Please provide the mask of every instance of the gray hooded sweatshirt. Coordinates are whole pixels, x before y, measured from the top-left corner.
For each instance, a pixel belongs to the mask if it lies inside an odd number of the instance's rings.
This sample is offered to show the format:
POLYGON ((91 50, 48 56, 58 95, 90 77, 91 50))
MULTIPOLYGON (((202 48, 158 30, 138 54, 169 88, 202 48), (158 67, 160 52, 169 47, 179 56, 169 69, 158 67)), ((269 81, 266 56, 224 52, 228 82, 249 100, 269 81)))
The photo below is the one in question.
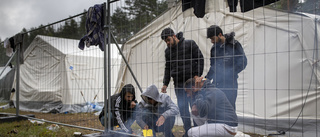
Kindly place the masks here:
MULTIPOLYGON (((141 94, 142 100, 139 104, 138 107, 140 112, 141 112, 145 109, 147 109, 151 112, 159 117, 162 115, 165 118, 172 116, 178 115, 179 113, 178 107, 171 99, 167 94, 160 93, 155 85, 151 85, 141 94), (158 102, 156 106, 154 106, 151 104, 147 103, 148 101, 147 97, 151 98, 156 101, 158 102)), ((144 114, 138 114, 137 117, 136 121, 140 127, 144 127, 146 124, 142 119, 142 115, 144 114)))

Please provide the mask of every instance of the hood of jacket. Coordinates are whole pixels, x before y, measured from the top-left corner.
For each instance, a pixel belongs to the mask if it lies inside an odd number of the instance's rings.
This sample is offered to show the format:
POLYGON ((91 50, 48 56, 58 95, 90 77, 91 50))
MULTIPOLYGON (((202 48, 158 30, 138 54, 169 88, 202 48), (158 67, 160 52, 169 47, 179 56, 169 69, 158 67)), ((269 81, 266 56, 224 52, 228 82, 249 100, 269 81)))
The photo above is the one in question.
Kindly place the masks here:
POLYGON ((151 98, 159 103, 163 103, 162 102, 160 98, 160 94, 156 86, 154 85, 152 85, 148 87, 141 95, 142 99, 146 102, 148 102, 148 101, 147 97, 151 98))
POLYGON ((225 39, 226 39, 225 43, 228 43, 233 45, 233 44, 237 43, 237 39, 236 41, 234 37, 235 36, 235 32, 230 32, 232 33, 228 33, 224 35, 225 39))

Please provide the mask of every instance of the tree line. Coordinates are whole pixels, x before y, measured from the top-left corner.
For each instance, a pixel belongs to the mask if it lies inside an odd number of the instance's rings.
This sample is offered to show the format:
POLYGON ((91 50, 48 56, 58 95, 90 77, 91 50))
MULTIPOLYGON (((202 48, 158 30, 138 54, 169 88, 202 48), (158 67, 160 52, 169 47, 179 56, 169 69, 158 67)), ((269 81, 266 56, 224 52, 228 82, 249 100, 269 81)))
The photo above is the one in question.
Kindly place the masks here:
MULTIPOLYGON (((124 0, 125 4, 123 7, 117 7, 114 11, 111 16, 111 30, 119 44, 123 44, 144 27, 153 20, 167 10, 167 4, 166 0, 124 0)), ((86 19, 86 14, 82 14, 77 21, 73 18, 67 20, 62 23, 44 27, 44 24, 37 27, 33 27, 28 30, 24 28, 21 32, 25 34, 24 37, 24 49, 28 48, 27 47, 37 35, 42 35, 75 39, 81 39, 86 33, 85 27, 86 19)), ((309 6, 320 4, 317 0, 307 0, 303 3, 299 3, 299 0, 281 0, 276 3, 269 5, 269 7, 282 10, 293 12, 298 11, 311 13, 318 14, 313 11, 320 11, 314 8, 309 6), (307 9, 304 11, 302 10, 307 9)), ((0 54, 0 66, 4 66, 9 58, 4 54, 5 50, 1 44, 0 46, 0 52, 3 54, 0 54)), ((83 13, 88 12, 85 9, 83 13)), ((2 40, 0 37, 0 41, 2 40)))
MULTIPOLYGON (((167 10, 167 5, 166 0, 125 0, 125 7, 117 7, 111 16, 111 31, 115 36, 118 43, 121 44, 125 43, 126 41, 163 12, 167 10)), ((28 30, 24 27, 21 32, 24 34, 24 45, 23 49, 26 49, 37 35, 42 35, 58 37, 73 39, 81 39, 86 33, 85 27, 87 15, 85 14, 88 10, 84 10, 83 14, 79 16, 79 19, 72 18, 61 23, 48 26, 42 25, 37 27, 33 27, 28 30)), ((1 42, 0 52, 3 54, 0 54, 0 66, 4 66, 10 58, 5 55, 5 50, 1 42)), ((2 41, 1 37, 0 41, 2 41)))

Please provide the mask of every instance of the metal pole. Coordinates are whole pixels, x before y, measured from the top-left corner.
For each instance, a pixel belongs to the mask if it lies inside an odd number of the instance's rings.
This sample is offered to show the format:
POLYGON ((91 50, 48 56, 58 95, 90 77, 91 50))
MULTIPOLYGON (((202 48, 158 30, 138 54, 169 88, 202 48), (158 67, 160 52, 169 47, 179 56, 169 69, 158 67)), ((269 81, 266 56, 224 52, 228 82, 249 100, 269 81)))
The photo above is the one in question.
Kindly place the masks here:
POLYGON ((113 34, 112 32, 111 35, 119 51, 121 55, 129 70, 131 74, 139 89, 142 94, 143 91, 141 87, 134 74, 131 68, 123 54, 123 53, 118 45, 118 43, 113 34))
POLYGON ((111 83, 111 79, 110 74, 111 74, 110 69, 111 71, 110 56, 111 58, 110 53, 110 26, 111 22, 110 24, 110 0, 108 0, 107 18, 107 25, 108 25, 107 29, 108 35, 107 34, 108 41, 108 45, 106 49, 105 47, 108 56, 107 57, 107 61, 108 67, 107 72, 108 70, 108 82, 107 80, 108 84, 107 86, 108 94, 108 115, 109 113, 108 117, 109 121, 108 119, 108 131, 112 130, 111 129, 111 116, 110 118, 111 110, 111 86, 110 88, 111 83))
MULTIPOLYGON (((105 105, 104 114, 104 123, 105 127, 104 134, 106 134, 109 130, 110 129, 109 125, 107 121, 109 120, 109 118, 107 114, 108 114, 108 111, 109 107, 107 106, 108 102, 107 104, 108 94, 108 89, 107 91, 108 86, 107 83, 108 81, 107 76, 108 78, 107 63, 108 63, 107 60, 107 52, 105 46, 106 48, 106 43, 107 39, 105 36, 104 41, 104 47, 105 45, 104 50, 105 48, 104 53, 104 107, 105 105)), ((105 12, 106 14, 106 3, 104 3, 103 8, 103 14, 102 14, 104 18, 104 22, 103 22, 104 24, 102 25, 105 25, 106 17, 105 12)), ((106 37, 106 32, 104 28, 104 34, 106 37)), ((105 29, 105 26, 104 27, 105 29)))
POLYGON ((16 61, 16 90, 15 95, 16 93, 16 116, 19 116, 19 93, 20 87, 19 89, 20 85, 20 54, 21 50, 20 52, 21 47, 19 43, 16 47, 17 52, 16 61))

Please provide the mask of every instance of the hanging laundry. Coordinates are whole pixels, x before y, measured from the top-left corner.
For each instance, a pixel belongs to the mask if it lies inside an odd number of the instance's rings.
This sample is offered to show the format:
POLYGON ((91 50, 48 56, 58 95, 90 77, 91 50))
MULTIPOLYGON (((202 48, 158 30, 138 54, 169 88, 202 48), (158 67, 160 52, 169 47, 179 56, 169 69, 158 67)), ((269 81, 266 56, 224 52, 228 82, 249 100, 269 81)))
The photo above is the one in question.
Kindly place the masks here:
POLYGON ((200 18, 204 17, 205 13, 205 8, 206 0, 182 0, 182 10, 183 12, 188 9, 193 7, 194 9, 194 13, 196 16, 196 17, 200 18))
POLYGON ((97 4, 88 9, 86 23, 86 30, 87 34, 83 37, 80 40, 78 47, 82 50, 84 49, 84 44, 88 47, 94 45, 96 46, 99 45, 99 47, 103 52, 104 50, 104 36, 103 27, 104 23, 103 4, 97 4))
MULTIPOLYGON (((240 0, 241 13, 242 12, 246 12, 254 9, 257 8, 268 5, 275 2, 280 1, 278 0, 240 0)), ((228 0, 228 5, 230 10, 228 11, 233 12, 237 12, 237 10, 238 0, 228 0)))
POLYGON ((7 37, 4 41, 4 47, 6 50, 6 55, 9 57, 11 57, 14 51, 14 50, 11 45, 15 45, 13 43, 11 44, 9 39, 7 37))
POLYGON ((17 34, 13 37, 14 41, 14 47, 18 49, 16 50, 20 50, 20 53, 19 58, 20 64, 23 64, 24 62, 24 55, 23 40, 23 34, 19 33, 17 34))

